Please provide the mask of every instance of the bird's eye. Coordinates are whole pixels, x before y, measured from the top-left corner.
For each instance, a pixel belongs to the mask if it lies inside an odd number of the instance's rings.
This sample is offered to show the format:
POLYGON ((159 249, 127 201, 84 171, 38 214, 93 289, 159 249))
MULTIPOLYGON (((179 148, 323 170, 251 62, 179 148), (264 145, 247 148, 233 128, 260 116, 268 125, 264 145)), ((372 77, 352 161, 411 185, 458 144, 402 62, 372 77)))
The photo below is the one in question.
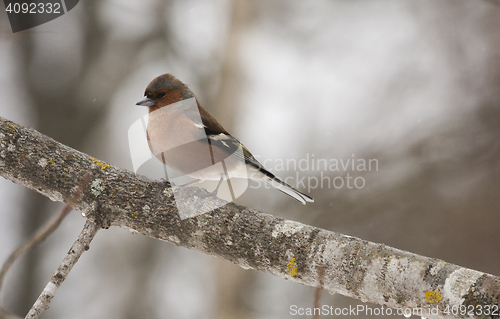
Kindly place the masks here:
POLYGON ((160 92, 157 97, 159 98, 163 98, 166 94, 165 92, 160 92))

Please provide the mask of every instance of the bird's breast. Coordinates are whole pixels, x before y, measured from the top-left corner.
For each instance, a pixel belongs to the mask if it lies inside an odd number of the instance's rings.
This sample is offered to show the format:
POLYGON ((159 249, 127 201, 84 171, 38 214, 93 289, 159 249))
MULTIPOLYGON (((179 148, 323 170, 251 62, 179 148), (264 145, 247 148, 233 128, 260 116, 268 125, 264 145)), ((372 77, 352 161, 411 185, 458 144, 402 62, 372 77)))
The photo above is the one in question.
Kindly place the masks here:
POLYGON ((149 148, 156 158, 168 166, 182 173, 189 175, 194 172, 204 169, 215 164, 209 144, 204 129, 187 117, 181 112, 155 112, 150 113, 147 128, 147 133, 149 148))

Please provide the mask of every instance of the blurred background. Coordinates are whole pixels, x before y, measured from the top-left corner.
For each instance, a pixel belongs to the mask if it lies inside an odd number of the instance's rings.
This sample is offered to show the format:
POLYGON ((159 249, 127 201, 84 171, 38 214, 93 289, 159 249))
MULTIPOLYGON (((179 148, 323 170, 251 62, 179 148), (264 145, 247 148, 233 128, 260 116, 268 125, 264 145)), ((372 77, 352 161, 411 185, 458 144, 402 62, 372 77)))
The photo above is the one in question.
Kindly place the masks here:
MULTIPOLYGON (((132 170, 127 138, 128 127, 148 110, 135 106, 151 79, 168 71, 190 86, 203 106, 248 147, 275 174, 314 197, 315 203, 303 206, 279 192, 254 184, 235 202, 290 219, 500 276, 500 2, 483 0, 466 1, 356 0, 345 1, 219 0, 167 0, 163 1, 85 0, 59 19, 13 35, 5 11, 0 11, 0 116, 33 128, 65 144, 122 168, 132 170), (317 159, 330 164, 318 167, 317 159)), ((44 318, 291 318, 290 306, 313 307, 314 289, 251 270, 244 270, 228 262, 116 228, 100 231, 91 245, 60 288, 44 318)), ((24 316, 80 232, 85 219, 74 210, 47 241, 14 264, 1 292, 1 304, 9 311, 24 316)), ((62 206, 0 177, 0 261, 62 206)), ((358 305, 357 300, 322 292, 320 303, 339 308, 358 305)))

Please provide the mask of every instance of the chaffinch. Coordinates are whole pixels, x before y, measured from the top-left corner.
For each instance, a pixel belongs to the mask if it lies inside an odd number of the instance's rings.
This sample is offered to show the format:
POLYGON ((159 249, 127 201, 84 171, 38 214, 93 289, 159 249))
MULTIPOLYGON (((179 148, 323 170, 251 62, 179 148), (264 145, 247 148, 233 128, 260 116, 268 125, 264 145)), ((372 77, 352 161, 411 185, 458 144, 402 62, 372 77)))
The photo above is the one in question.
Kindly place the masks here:
POLYGON ((218 185, 212 194, 216 195, 223 180, 231 178, 245 178, 267 183, 302 203, 313 202, 312 198, 284 182, 263 167, 243 144, 226 131, 218 121, 201 106, 192 91, 183 83, 170 74, 164 74, 157 77, 150 82, 145 91, 144 96, 136 105, 149 107, 149 115, 147 129, 148 145, 155 157, 171 168, 195 179, 186 185, 205 180, 219 180, 218 185))

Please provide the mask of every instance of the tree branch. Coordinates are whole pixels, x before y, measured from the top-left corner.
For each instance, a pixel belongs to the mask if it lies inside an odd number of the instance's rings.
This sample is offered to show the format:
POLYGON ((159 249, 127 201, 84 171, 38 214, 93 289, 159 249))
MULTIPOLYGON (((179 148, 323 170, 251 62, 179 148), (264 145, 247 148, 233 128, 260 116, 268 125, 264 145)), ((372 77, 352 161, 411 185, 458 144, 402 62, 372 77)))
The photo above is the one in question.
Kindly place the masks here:
POLYGON ((72 209, 72 207, 68 205, 64 205, 57 215, 52 219, 48 221, 36 232, 27 240, 12 252, 2 266, 0 273, 0 292, 6 274, 14 262, 27 251, 33 249, 46 239, 59 226, 62 221, 72 209))
POLYGON ((78 201, 79 201, 81 196, 91 179, 91 174, 88 173, 83 176, 78 188, 66 205, 64 205, 56 216, 47 222, 27 240, 12 252, 2 266, 0 273, 0 291, 1 291, 4 278, 9 269, 16 260, 27 251, 33 249, 46 239, 51 234, 56 230, 62 221, 69 213, 72 209, 72 205, 78 201))
MULTIPOLYGON (((231 203, 227 203, 215 197, 204 197, 206 191, 194 188, 171 188, 170 183, 149 181, 138 177, 132 173, 112 166, 66 146, 29 128, 23 127, 0 117, 0 176, 37 191, 53 200, 67 202, 85 173, 92 172, 92 180, 74 207, 93 219, 100 221, 104 227, 117 226, 133 230, 147 236, 171 242, 177 245, 201 251, 230 261, 247 269, 251 268, 289 280, 392 308, 402 309, 419 308, 423 317, 461 317, 460 312, 451 313, 452 307, 474 307, 481 306, 484 314, 485 306, 498 307, 500 300, 500 281, 498 277, 389 247, 277 217, 231 203), (193 211, 208 211, 210 207, 219 207, 205 214, 183 220, 179 218, 177 205, 193 211), (184 196, 182 201, 174 199, 172 189, 184 196)), ((491 312, 485 317, 495 317, 491 312)))
POLYGON ((24 319, 38 319, 42 312, 43 312, 49 308, 49 304, 55 293, 62 283, 66 278, 71 270, 83 253, 89 249, 90 243, 99 229, 101 227, 92 220, 87 220, 82 231, 54 274, 52 275, 51 279, 42 292, 24 319))

